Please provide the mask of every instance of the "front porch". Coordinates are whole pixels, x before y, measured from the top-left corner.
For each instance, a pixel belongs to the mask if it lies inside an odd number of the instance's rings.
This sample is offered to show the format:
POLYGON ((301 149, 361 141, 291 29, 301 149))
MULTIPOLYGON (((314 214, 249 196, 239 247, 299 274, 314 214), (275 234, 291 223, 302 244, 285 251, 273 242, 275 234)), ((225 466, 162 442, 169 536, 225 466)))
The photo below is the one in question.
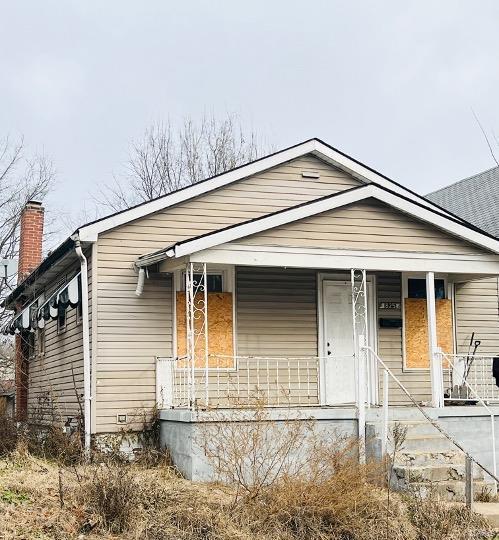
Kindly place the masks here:
POLYGON ((466 276, 455 273, 426 273, 307 268, 293 269, 232 266, 191 262, 172 271, 176 299, 174 318, 177 356, 157 358, 157 398, 159 409, 178 408, 197 410, 252 407, 257 404, 267 407, 289 407, 380 406, 387 399, 392 406, 419 404, 441 407, 445 404, 476 403, 479 398, 491 403, 499 400, 499 392, 492 374, 493 355, 482 355, 458 342, 459 313, 456 309, 456 289, 466 276), (425 324, 410 328, 407 319, 415 305, 425 324), (438 314, 451 315, 439 323, 438 314), (407 351, 408 335, 412 350, 407 351), (209 315, 212 307, 216 315, 209 315))

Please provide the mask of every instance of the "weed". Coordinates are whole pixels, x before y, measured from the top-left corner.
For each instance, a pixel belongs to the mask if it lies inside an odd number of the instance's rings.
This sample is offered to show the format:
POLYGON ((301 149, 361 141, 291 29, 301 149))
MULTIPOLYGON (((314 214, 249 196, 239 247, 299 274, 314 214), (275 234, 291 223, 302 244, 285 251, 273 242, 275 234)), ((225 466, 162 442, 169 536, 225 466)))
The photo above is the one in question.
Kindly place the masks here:
POLYGON ((0 493, 0 500, 6 503, 15 505, 30 502, 29 498, 26 494, 8 489, 4 489, 4 491, 0 493))

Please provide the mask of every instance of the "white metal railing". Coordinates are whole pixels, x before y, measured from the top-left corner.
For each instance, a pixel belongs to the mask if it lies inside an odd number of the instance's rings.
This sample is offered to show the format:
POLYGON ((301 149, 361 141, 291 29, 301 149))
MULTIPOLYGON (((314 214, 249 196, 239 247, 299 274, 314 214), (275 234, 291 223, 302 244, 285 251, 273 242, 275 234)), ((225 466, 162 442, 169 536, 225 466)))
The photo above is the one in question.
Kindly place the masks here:
POLYGON ((157 358, 157 384, 158 406, 163 407, 187 408, 248 407, 258 402, 266 406, 319 406, 319 373, 320 357, 229 356, 209 355, 208 367, 193 368, 187 357, 179 358, 157 358))
POLYGON ((448 403, 453 402, 476 402, 480 399, 487 403, 499 402, 499 391, 492 373, 493 356, 458 354, 449 354, 443 353, 443 367, 444 401, 448 403))
MULTIPOLYGON (((366 354, 375 361, 383 373, 383 391, 382 406, 383 414, 382 429, 381 433, 382 437, 382 452, 386 453, 388 441, 389 403, 389 379, 391 378, 411 402, 421 413, 429 423, 433 426, 458 449, 464 454, 469 463, 474 463, 487 474, 489 475, 494 482, 494 493, 497 494, 497 485, 499 482, 497 475, 497 467, 495 437, 495 420, 494 413, 480 397, 474 393, 474 391, 467 383, 465 378, 463 384, 469 388, 470 395, 474 395, 474 400, 482 405, 485 409, 491 420, 491 444, 493 464, 493 470, 491 471, 481 463, 474 458, 468 451, 449 434, 444 430, 436 420, 432 418, 416 400, 398 378, 371 347, 361 345, 360 349, 366 351, 366 354)), ((438 354, 442 359, 442 372, 447 371, 452 372, 454 368, 452 355, 447 355, 438 350, 438 354)), ((361 409, 366 406, 366 402, 359 400, 357 406, 361 409)))

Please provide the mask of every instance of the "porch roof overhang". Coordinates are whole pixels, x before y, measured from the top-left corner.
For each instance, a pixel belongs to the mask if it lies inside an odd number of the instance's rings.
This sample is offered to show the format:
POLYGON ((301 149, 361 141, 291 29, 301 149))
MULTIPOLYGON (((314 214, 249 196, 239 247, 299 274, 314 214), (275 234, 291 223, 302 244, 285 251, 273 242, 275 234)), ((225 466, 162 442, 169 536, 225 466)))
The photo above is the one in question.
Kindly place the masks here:
POLYGON ((364 268, 368 270, 413 271, 428 271, 466 274, 499 275, 499 240, 470 225, 424 206, 385 188, 371 184, 357 187, 216 231, 182 241, 155 252, 138 257, 136 264, 138 268, 160 263, 160 268, 165 271, 178 265, 181 259, 187 258, 192 261, 226 264, 328 268, 364 268), (415 218, 428 223, 448 233, 483 249, 484 253, 455 255, 447 253, 403 252, 398 251, 301 248, 270 246, 250 246, 236 243, 243 238, 320 213, 364 200, 373 198, 415 218))
POLYGON ((443 274, 453 274, 451 281, 460 282, 482 277, 499 275, 499 256, 481 257, 470 255, 453 256, 445 253, 441 254, 419 252, 342 250, 307 248, 287 248, 279 246, 250 246, 234 243, 197 252, 181 260, 171 259, 160 264, 160 271, 170 272, 187 260, 191 262, 224 265, 281 267, 298 268, 313 268, 325 270, 349 270, 353 268, 360 268, 370 271, 380 271, 413 273, 432 272, 443 274))

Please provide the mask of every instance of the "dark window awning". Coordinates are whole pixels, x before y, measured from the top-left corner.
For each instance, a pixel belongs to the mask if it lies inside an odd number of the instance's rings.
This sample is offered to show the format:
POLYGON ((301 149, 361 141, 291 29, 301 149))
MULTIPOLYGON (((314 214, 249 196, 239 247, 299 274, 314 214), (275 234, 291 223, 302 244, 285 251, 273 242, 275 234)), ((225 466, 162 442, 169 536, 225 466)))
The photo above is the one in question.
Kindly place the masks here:
POLYGON ((58 289, 46 300, 41 300, 41 296, 36 299, 29 304, 6 325, 3 327, 3 334, 17 334, 22 331, 33 331, 37 328, 44 328, 46 322, 51 319, 55 320, 58 316, 59 310, 65 310, 68 306, 75 307, 78 305, 81 295, 81 274, 77 273, 73 278, 58 289))

